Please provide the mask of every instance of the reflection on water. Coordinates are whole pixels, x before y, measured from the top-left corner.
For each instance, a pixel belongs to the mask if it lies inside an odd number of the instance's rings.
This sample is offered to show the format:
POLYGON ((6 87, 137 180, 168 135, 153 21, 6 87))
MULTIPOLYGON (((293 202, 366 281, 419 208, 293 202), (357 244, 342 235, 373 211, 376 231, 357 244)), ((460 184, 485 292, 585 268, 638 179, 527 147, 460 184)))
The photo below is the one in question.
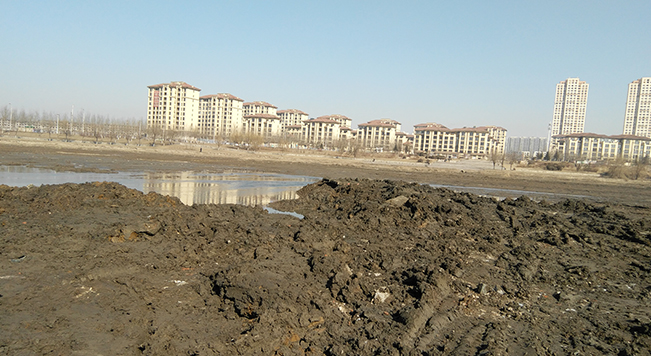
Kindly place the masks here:
POLYGON ((15 166, 0 166, 0 184, 15 186, 92 182, 97 181, 108 181, 120 183, 130 188, 139 190, 145 193, 154 192, 179 198, 186 205, 211 203, 218 204, 265 205, 273 201, 297 198, 296 191, 306 185, 315 182, 319 178, 312 177, 270 174, 231 172, 217 173, 206 173, 184 172, 166 174, 141 172, 135 173, 122 172, 116 173, 97 173, 57 172, 52 170, 15 166))
POLYGON ((145 174, 145 183, 142 190, 146 193, 151 191, 180 198, 186 204, 205 204, 209 203, 220 204, 266 205, 273 201, 297 198, 296 191, 306 185, 315 182, 319 178, 285 175, 249 173, 227 173, 215 174, 184 172, 169 174, 163 174, 149 173, 145 174))

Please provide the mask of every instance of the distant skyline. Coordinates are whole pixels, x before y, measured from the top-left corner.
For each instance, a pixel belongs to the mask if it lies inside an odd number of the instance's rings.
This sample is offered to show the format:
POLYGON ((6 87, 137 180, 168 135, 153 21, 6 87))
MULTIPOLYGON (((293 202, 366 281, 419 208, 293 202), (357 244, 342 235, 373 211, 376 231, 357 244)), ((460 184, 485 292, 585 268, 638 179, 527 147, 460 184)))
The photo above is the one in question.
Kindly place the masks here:
POLYGON ((448 2, 424 1, 340 1, 318 2, 292 1, 224 1, 158 2, 10 1, 0 2, 0 58, 0 108, 11 103, 13 109, 68 114, 71 110, 120 118, 146 119, 148 85, 182 80, 201 89, 201 95, 230 93, 247 101, 266 101, 281 109, 300 109, 313 117, 342 113, 353 120, 353 126, 384 117, 402 122, 403 131, 413 132, 413 125, 432 121, 450 127, 497 125, 508 129, 508 136, 545 136, 553 115, 556 84, 572 76, 590 84, 584 131, 612 135, 622 133, 628 84, 637 79, 651 76, 651 26, 648 22, 651 1, 591 1, 505 2, 468 1, 448 2))

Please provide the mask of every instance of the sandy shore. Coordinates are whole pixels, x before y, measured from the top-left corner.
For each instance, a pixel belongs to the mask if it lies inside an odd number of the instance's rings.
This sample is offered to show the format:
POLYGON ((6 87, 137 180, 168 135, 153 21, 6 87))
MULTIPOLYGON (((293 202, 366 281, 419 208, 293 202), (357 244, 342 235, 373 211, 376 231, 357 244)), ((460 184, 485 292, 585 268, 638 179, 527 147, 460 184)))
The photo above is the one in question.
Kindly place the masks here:
POLYGON ((96 144, 79 140, 65 142, 59 139, 49 140, 45 137, 17 137, 6 134, 0 138, 0 165, 22 165, 60 170, 83 171, 155 171, 159 172, 244 170, 332 178, 361 178, 399 180, 428 184, 507 189, 592 197, 596 200, 622 203, 632 205, 651 205, 651 182, 604 178, 595 173, 563 172, 553 172, 519 166, 514 170, 494 169, 489 161, 465 160, 446 162, 420 163, 413 159, 403 159, 389 155, 369 155, 361 157, 336 156, 319 151, 271 150, 248 151, 228 147, 202 144, 182 144, 166 146, 96 144))

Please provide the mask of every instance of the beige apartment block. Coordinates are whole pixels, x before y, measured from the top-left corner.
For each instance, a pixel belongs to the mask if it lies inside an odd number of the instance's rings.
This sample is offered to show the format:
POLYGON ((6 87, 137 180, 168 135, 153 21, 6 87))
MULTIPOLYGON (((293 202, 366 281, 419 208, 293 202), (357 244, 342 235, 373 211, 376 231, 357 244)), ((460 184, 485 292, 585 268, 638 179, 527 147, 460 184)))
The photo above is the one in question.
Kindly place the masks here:
POLYGON ((396 135, 396 145, 399 151, 407 153, 409 153, 413 152, 413 137, 415 136, 402 132, 397 132, 396 135))
POLYGON ((358 134, 357 132, 358 140, 363 148, 379 150, 392 150, 396 144, 396 135, 398 131, 397 128, 396 121, 388 119, 380 119, 378 120, 374 120, 364 123, 358 125, 358 134))
POLYGON ((623 134, 647 137, 651 137, 651 77, 644 77, 629 84, 627 97, 625 118, 624 123, 623 134))
POLYGON ((310 115, 300 110, 294 109, 287 109, 285 110, 278 110, 277 113, 281 120, 281 130, 285 133, 285 129, 289 126, 302 125, 303 121, 308 120, 310 115))
POLYGON ((211 95, 201 96, 199 100, 199 128, 201 133, 209 136, 215 139, 219 137, 226 138, 234 134, 241 133, 243 126, 243 100, 231 94, 225 93, 211 95))
POLYGON ((457 136, 455 150, 456 152, 462 154, 466 157, 475 158, 480 158, 487 157, 495 152, 490 151, 494 145, 489 132, 487 128, 483 127, 478 127, 474 128, 463 128, 452 130, 450 131, 457 136))
POLYGON ((584 132, 585 120, 588 96, 589 85, 584 81, 580 81, 579 78, 570 78, 557 84, 556 89, 554 109, 551 130, 552 141, 551 143, 552 147, 556 147, 556 141, 552 138, 558 135, 564 135, 584 132))
POLYGON ((619 154, 622 159, 629 162, 634 162, 642 159, 646 157, 651 157, 651 138, 647 137, 631 135, 615 135, 610 137, 619 140, 619 154))
POLYGON ((353 130, 349 127, 344 126, 340 127, 340 140, 350 142, 350 141, 355 139, 354 134, 357 130, 353 130))
POLYGON ((283 136, 289 140, 293 143, 296 143, 303 142, 303 125, 298 124, 300 125, 291 125, 285 126, 285 128, 281 131, 283 136))
POLYGON ((326 119, 333 120, 339 122, 341 127, 346 127, 351 128, 352 120, 349 118, 343 115, 337 114, 334 114, 330 115, 326 115, 317 117, 317 119, 326 119))
POLYGON ((244 116, 258 114, 267 114, 277 116, 277 107, 267 102, 261 101, 256 101, 254 102, 246 102, 243 104, 244 116))
POLYGON ((340 139, 341 127, 341 123, 338 121, 326 118, 322 116, 317 118, 303 121, 302 130, 302 137, 305 143, 312 146, 333 147, 340 139))
POLYGON ((627 161, 634 161, 651 155, 651 138, 631 135, 618 135, 610 136, 592 133, 573 133, 575 134, 560 135, 556 137, 558 144, 558 149, 562 154, 562 159, 569 161, 581 161, 586 160, 590 161, 613 160, 621 158, 627 161))
POLYGON ((256 114, 244 115, 244 133, 261 136, 267 139, 281 136, 281 126, 280 119, 276 114, 258 113, 256 114))
POLYGON ((199 103, 200 89, 181 81, 165 83, 148 86, 148 95, 147 128, 159 128, 165 130, 175 130, 194 131, 199 129, 199 103))
POLYGON ((491 139, 491 143, 490 152, 493 152, 497 154, 505 154, 506 137, 507 129, 497 126, 483 126, 480 128, 485 128, 489 133, 491 139))
POLYGON ((415 153, 423 152, 429 155, 440 155, 450 157, 481 158, 486 158, 493 154, 502 154, 504 151, 504 145, 506 133, 506 129, 495 126, 486 126, 467 128, 449 129, 441 124, 433 123, 418 124, 414 126, 413 145, 413 149, 415 153))
POLYGON ((414 126, 414 153, 423 152, 432 155, 443 155, 455 153, 456 141, 456 135, 449 128, 437 123, 423 123, 414 126))

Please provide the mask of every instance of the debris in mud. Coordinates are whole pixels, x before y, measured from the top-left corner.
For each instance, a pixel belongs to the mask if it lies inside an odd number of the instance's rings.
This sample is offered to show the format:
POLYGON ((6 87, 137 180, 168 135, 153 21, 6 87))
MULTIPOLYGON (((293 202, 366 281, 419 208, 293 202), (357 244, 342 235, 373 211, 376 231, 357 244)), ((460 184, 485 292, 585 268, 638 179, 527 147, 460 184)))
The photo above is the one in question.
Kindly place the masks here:
POLYGON ((295 212, 302 217, 269 213, 262 208, 231 205, 182 205, 178 199, 151 193, 146 195, 113 183, 70 184, 24 188, 0 186, 0 270, 0 351, 4 354, 75 353, 169 355, 187 354, 368 355, 579 354, 648 355, 651 348, 651 216, 649 207, 590 203, 572 199, 553 204, 523 198, 499 200, 404 182, 326 179, 299 190, 300 199, 273 203, 273 210, 295 212), (29 256, 29 263, 13 263, 17 256, 29 256))

